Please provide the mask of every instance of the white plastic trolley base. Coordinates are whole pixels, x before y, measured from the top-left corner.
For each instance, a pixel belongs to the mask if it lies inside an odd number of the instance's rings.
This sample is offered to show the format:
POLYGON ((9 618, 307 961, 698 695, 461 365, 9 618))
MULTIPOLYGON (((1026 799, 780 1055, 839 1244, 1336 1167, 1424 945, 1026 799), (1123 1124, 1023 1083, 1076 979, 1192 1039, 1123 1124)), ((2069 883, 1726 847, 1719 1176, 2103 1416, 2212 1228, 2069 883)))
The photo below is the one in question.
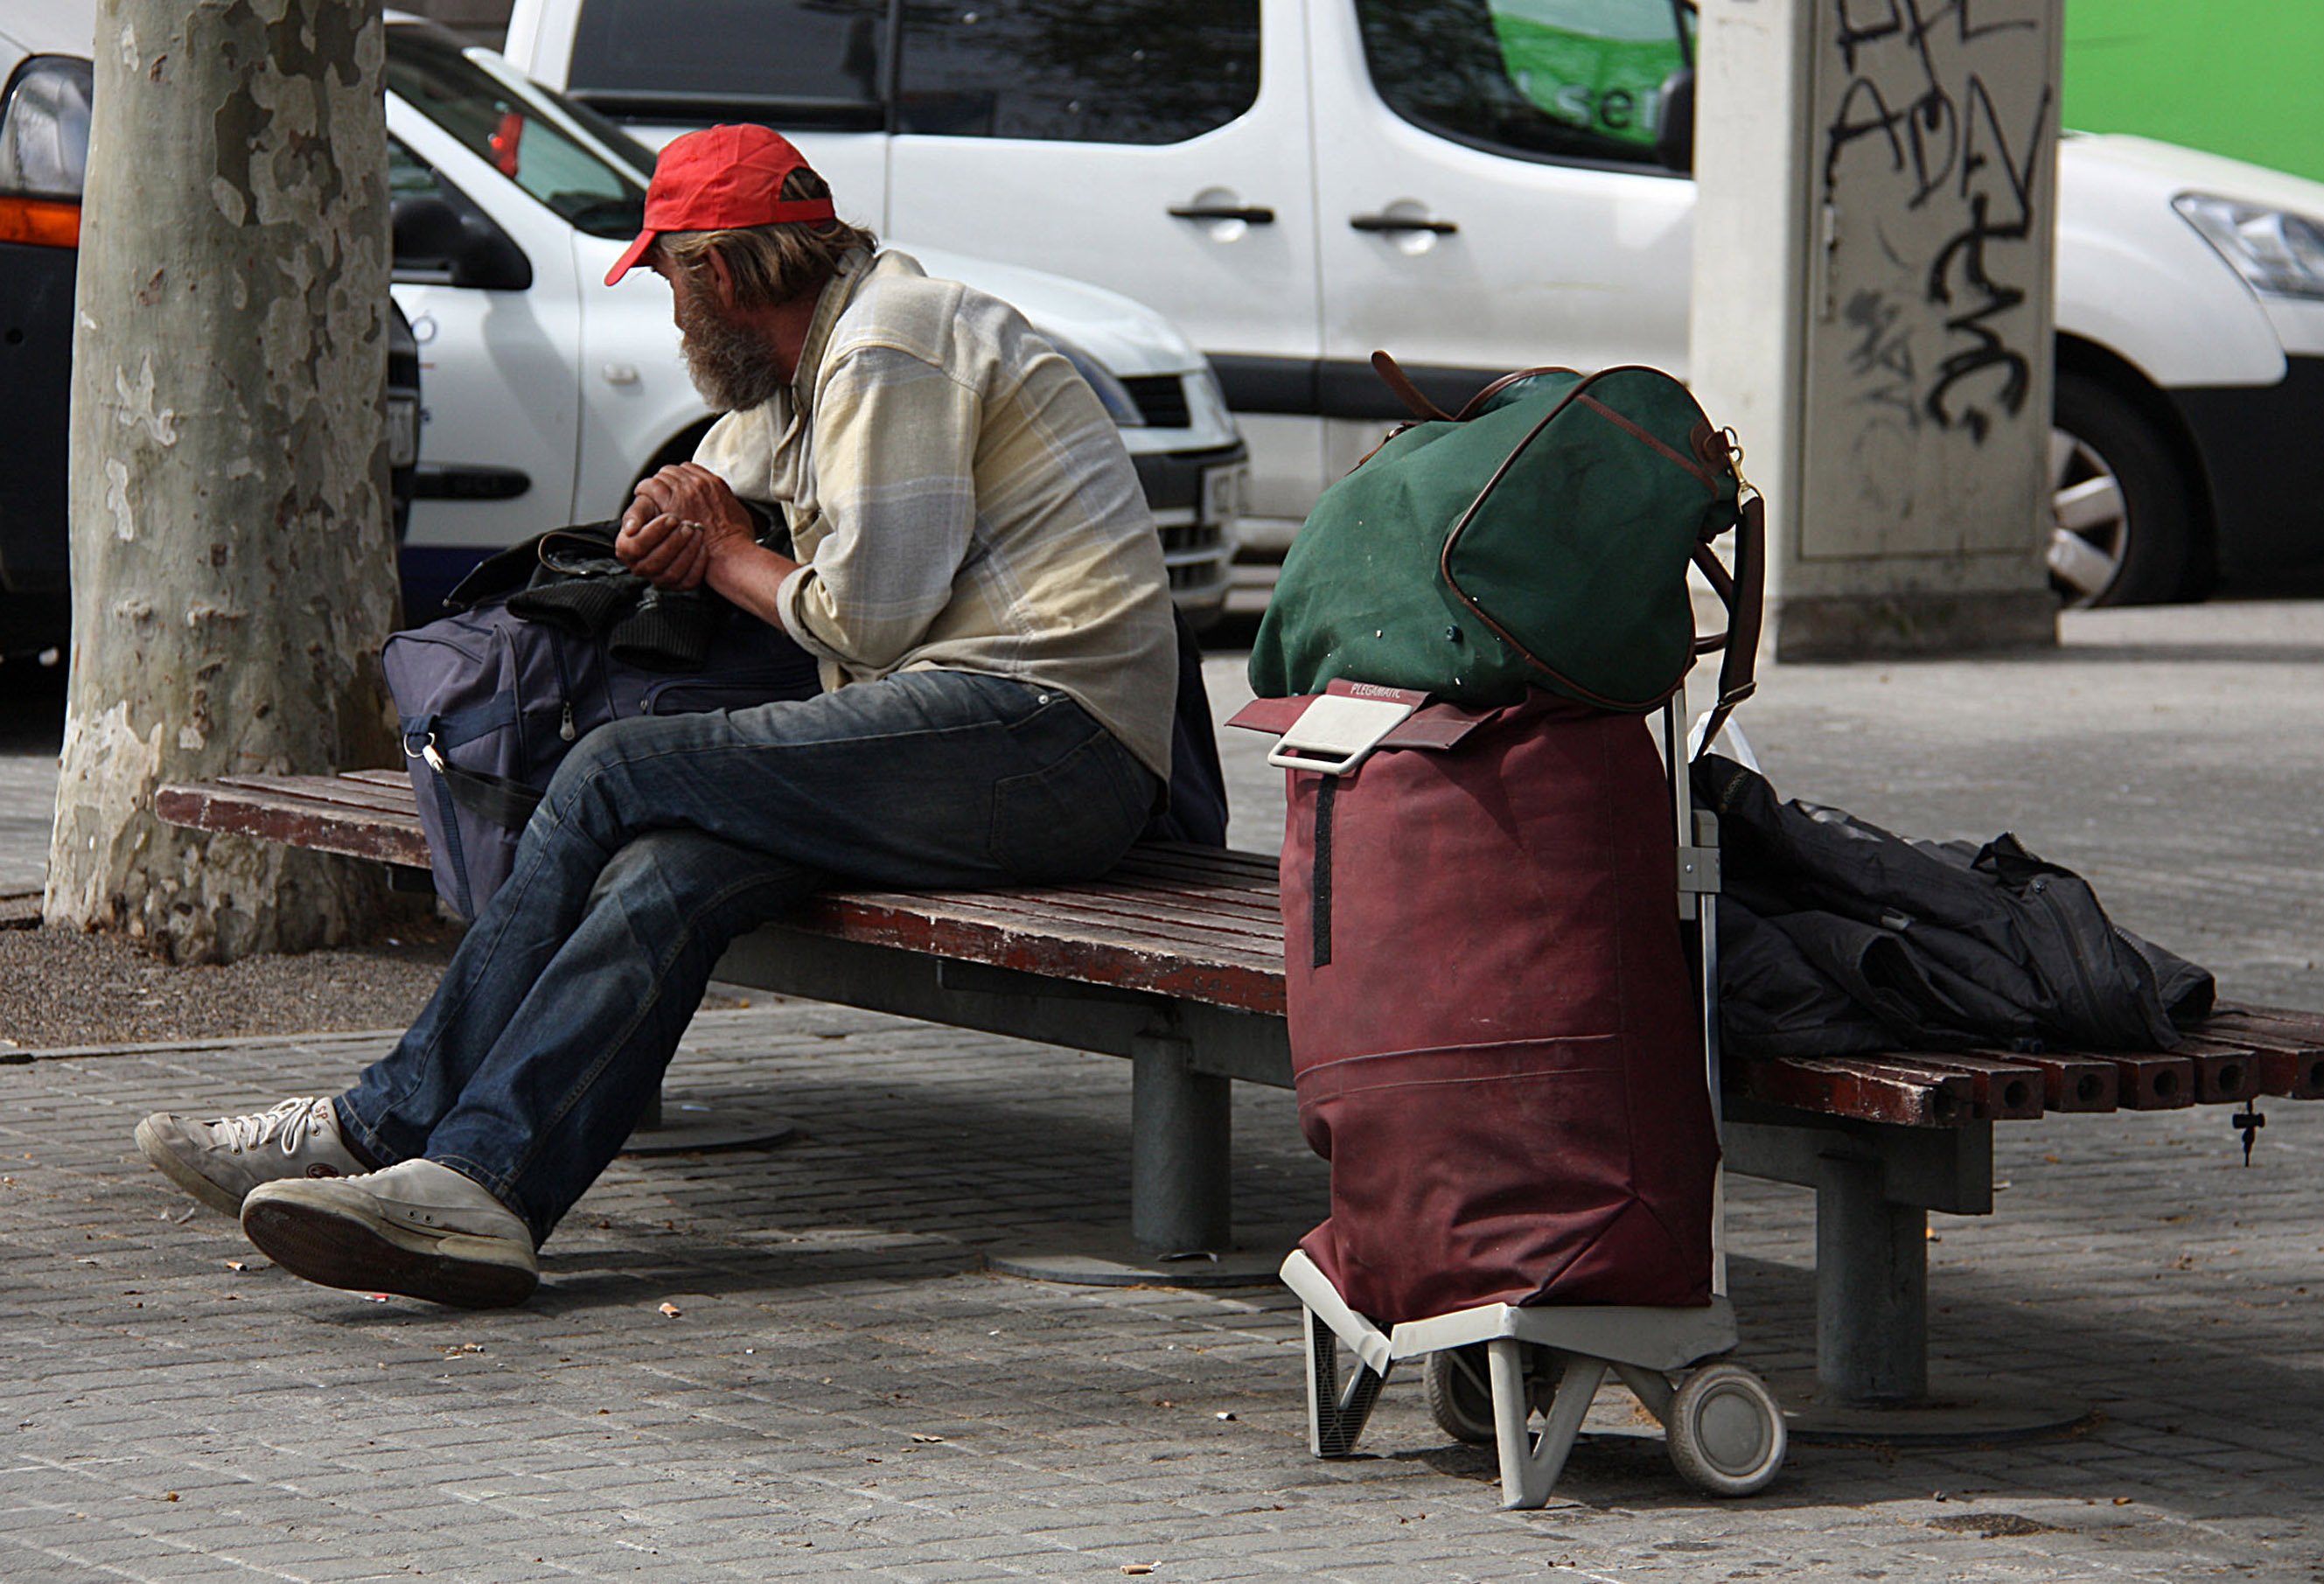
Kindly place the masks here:
POLYGON ((1734 1311, 1723 1296, 1701 1309, 1489 1305, 1399 1325, 1386 1333, 1351 1309, 1305 1253, 1295 1249, 1282 1266, 1282 1277, 1305 1306, 1310 1446, 1315 1456, 1349 1456, 1393 1367, 1398 1361, 1482 1344, 1489 1358, 1491 1423, 1498 1450, 1504 1508, 1536 1508, 1544 1505, 1560 1476, 1592 1400, 1609 1370, 1665 1424, 1668 1451, 1678 1472, 1699 1489, 1726 1497, 1762 1489, 1780 1469, 1787 1448, 1783 1415, 1765 1385, 1750 1370, 1719 1358, 1735 1345, 1734 1311), (1357 1358, 1353 1371, 1342 1384, 1336 1357, 1342 1342, 1357 1358), (1545 1415, 1538 1432, 1530 1423, 1536 1404, 1545 1415))

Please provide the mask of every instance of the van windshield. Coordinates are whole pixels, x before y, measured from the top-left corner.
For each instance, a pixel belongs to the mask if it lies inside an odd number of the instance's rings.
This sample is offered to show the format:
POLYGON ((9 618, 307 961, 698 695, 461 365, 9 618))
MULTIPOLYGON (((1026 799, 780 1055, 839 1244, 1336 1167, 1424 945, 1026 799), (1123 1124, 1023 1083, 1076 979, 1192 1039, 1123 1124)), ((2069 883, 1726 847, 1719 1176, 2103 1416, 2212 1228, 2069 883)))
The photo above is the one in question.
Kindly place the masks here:
POLYGON ((386 87, 422 115, 577 229, 595 236, 627 239, 641 229, 645 192, 640 172, 623 169, 567 130, 544 104, 493 74, 467 54, 460 42, 419 27, 390 27, 386 87))

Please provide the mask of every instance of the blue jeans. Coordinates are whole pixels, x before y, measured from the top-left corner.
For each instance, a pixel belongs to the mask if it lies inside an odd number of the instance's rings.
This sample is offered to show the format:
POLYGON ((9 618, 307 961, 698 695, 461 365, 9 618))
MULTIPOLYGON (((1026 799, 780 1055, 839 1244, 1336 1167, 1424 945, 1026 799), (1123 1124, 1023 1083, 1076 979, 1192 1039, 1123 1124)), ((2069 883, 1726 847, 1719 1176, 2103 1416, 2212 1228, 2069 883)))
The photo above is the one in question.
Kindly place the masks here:
POLYGON ((383 1165, 423 1156, 481 1183, 544 1239, 618 1151, 646 1109, 727 943, 827 884, 979 888, 1084 878, 1111 868, 1144 829, 1159 781, 1074 702, 1056 691, 966 672, 919 671, 749 710, 620 721, 589 734, 560 767, 523 835, 510 879, 473 924, 426 1009, 395 1048, 336 1101, 341 1126, 358 1149, 383 1165))

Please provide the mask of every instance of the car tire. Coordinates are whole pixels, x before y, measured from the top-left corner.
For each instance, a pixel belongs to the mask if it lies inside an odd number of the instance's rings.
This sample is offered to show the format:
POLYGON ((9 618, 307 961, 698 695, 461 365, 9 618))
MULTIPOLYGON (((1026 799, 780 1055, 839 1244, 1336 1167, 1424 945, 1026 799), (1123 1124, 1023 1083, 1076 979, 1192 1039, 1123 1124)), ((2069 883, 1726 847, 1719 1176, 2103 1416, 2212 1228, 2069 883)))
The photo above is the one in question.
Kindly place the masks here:
POLYGON ((2172 443, 2126 399, 2098 380, 2062 372, 2059 374, 2050 453, 2053 534, 2048 556, 2052 585, 2069 606, 2116 606, 2200 598, 2209 590, 2208 562, 2190 491, 2172 443))

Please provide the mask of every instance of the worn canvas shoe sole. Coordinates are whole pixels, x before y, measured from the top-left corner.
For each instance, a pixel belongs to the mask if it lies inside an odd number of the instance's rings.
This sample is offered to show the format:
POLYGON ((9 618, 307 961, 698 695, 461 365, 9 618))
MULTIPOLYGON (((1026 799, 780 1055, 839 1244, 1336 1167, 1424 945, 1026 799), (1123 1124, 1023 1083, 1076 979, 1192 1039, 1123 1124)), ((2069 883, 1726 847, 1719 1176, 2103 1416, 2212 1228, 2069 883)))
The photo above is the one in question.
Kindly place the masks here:
POLYGON ((318 1285, 353 1291, 391 1293, 467 1309, 511 1307, 523 1303, 540 1284, 532 1250, 509 1239, 420 1231, 400 1227, 352 1195, 335 1195, 327 1202, 254 1190, 242 1210, 241 1227, 251 1242, 290 1273, 318 1285))

